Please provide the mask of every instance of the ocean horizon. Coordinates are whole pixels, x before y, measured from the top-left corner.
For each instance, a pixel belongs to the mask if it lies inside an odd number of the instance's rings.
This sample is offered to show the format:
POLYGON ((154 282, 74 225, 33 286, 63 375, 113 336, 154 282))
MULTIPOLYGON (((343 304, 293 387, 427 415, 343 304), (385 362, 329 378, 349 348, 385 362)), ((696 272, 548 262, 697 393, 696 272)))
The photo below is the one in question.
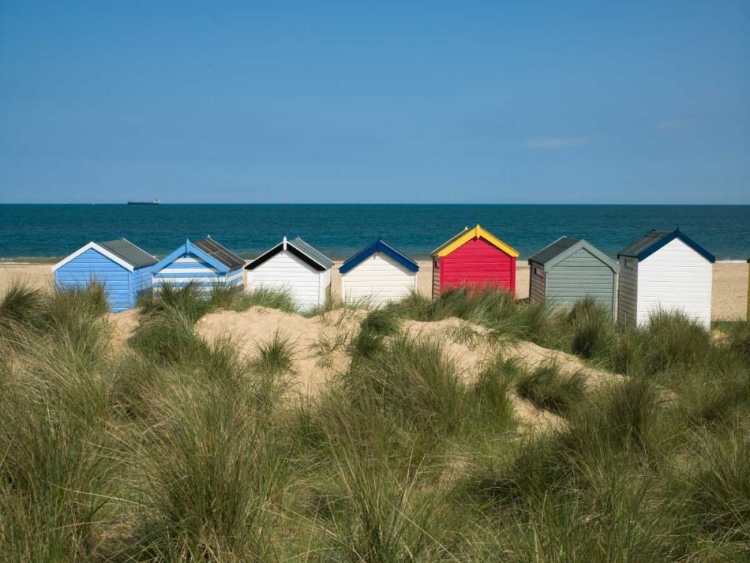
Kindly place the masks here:
POLYGON ((1 204, 0 209, 0 258, 4 261, 51 260, 65 256, 91 240, 100 241, 124 237, 154 255, 165 255, 188 238, 194 240, 208 236, 244 257, 253 257, 275 244, 285 235, 290 238, 299 236, 334 259, 345 259, 379 237, 415 259, 426 259, 433 249, 465 227, 479 224, 519 251, 524 259, 562 236, 586 239, 611 256, 649 230, 672 230, 678 227, 722 261, 743 261, 750 257, 750 205, 506 204, 166 204, 145 206, 120 204, 1 204))

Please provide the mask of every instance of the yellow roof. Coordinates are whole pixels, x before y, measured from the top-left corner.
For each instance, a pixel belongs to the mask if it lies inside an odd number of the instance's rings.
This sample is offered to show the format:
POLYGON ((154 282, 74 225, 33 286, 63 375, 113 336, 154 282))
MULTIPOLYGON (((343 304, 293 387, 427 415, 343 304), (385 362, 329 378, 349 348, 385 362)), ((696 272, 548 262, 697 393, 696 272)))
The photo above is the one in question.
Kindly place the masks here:
POLYGON ((467 227, 461 232, 456 235, 432 252, 431 256, 443 257, 451 253, 471 240, 481 238, 512 257, 518 257, 520 253, 478 225, 471 229, 467 227))

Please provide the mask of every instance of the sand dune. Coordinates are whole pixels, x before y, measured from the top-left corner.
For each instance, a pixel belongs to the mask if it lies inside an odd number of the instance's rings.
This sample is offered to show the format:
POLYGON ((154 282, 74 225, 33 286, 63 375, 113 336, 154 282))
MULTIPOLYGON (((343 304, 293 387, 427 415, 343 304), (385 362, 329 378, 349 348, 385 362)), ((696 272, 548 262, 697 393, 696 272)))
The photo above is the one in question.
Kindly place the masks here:
POLYGON ((347 368, 351 359, 346 351, 352 337, 356 335, 365 312, 347 309, 336 310, 321 316, 309 318, 261 307, 254 307, 244 312, 222 312, 206 315, 196 325, 197 334, 208 341, 227 336, 239 345, 244 357, 251 360, 259 356, 259 345, 272 339, 275 335, 288 341, 293 350, 293 372, 296 391, 306 395, 316 395, 322 387, 334 374, 347 368))
MULTIPOLYGON (((196 326, 196 334, 209 341, 226 336, 238 344, 244 356, 251 361, 259 355, 259 345, 272 339, 277 334, 288 342, 293 351, 293 386, 295 391, 306 396, 316 396, 335 374, 347 369, 351 359, 348 353, 348 346, 357 335, 364 311, 340 309, 319 317, 308 318, 262 307, 256 307, 244 312, 220 312, 204 316, 196 326)), ((402 321, 401 328, 403 333, 415 339, 430 339, 440 343, 445 359, 455 363, 460 379, 467 384, 474 383, 482 370, 500 351, 505 359, 513 359, 525 368, 532 369, 552 362, 565 374, 582 373, 589 389, 619 381, 620 377, 588 366, 577 357, 558 351, 546 349, 529 342, 499 342, 490 336, 485 328, 454 318, 436 322, 402 321)), ((537 408, 511 391, 509 395, 522 431, 560 427, 565 421, 552 413, 537 408)))

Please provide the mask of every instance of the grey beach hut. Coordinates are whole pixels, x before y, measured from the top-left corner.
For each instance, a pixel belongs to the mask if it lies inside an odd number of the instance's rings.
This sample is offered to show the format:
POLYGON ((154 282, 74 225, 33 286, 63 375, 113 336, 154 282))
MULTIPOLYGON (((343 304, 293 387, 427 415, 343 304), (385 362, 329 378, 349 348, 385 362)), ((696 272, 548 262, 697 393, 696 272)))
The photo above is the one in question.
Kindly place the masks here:
POLYGON ((530 268, 530 279, 529 294, 531 302, 545 302, 554 306, 571 306, 577 301, 588 296, 607 309, 614 320, 616 310, 617 277, 620 269, 618 263, 607 256, 587 241, 562 237, 530 257, 528 261, 530 268))

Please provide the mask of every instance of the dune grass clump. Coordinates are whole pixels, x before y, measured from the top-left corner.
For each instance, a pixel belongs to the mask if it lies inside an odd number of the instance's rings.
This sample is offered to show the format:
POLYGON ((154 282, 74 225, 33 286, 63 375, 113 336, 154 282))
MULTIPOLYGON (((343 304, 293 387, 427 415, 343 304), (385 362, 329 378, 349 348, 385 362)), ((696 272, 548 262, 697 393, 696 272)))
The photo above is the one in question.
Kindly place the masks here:
POLYGON ((647 373, 654 373, 677 369, 692 369, 699 366, 705 366, 712 357, 713 352, 710 334, 702 325, 690 319, 680 312, 657 312, 650 317, 649 322, 644 331, 645 344, 643 348, 647 373))
POLYGON ((298 307, 289 290, 278 290, 260 287, 248 292, 242 292, 237 295, 229 308, 234 311, 241 312, 256 306, 276 309, 288 313, 298 313, 298 307))
POLYGON ((385 308, 396 316, 403 318, 407 318, 422 322, 438 320, 437 316, 437 301, 414 290, 399 301, 387 304, 385 308))
MULTIPOLYGON (((100 319, 109 309, 104 286, 95 282, 88 285, 79 287, 58 287, 54 293, 49 296, 45 305, 37 328, 52 337, 67 342, 73 347, 86 348, 90 344, 97 341, 97 335, 101 327, 100 319)), ((89 355, 94 354, 95 350, 88 349, 89 355)))
POLYGON ((693 436, 693 443, 690 449, 690 461, 678 477, 676 483, 685 499, 685 508, 703 532, 716 539, 737 544, 735 548, 746 549, 750 539, 750 441, 743 431, 731 431, 722 436, 713 436, 705 432, 699 432, 693 436))
POLYGON ((624 455, 633 459, 651 456, 659 457, 663 453, 662 449, 670 439, 677 439, 674 426, 669 424, 670 420, 662 410, 662 401, 657 387, 646 379, 633 378, 612 384, 576 404, 568 413, 568 426, 564 434, 564 443, 584 467, 595 466, 609 460, 614 463, 624 455))
POLYGON ((330 520, 321 520, 321 527, 330 538, 328 558, 332 560, 385 562, 390 561, 437 561, 450 560, 450 552, 440 541, 446 511, 439 495, 423 495, 419 489, 422 471, 418 464, 407 462, 408 469, 403 476, 393 472, 388 462, 381 458, 369 459, 352 450, 342 449, 335 454, 335 474, 343 489, 346 499, 337 509, 330 512, 330 520))
POLYGON ((138 304, 144 314, 163 314, 169 312, 175 312, 194 323, 204 315, 212 310, 211 297, 211 292, 206 290, 193 280, 183 284, 164 283, 156 290, 142 294, 139 298, 138 304))
POLYGON ((554 316, 554 312, 543 304, 518 303, 507 290, 493 286, 463 287, 446 289, 436 301, 414 293, 401 300, 385 307, 396 316, 427 322, 438 321, 453 317, 486 327, 500 337, 530 339, 535 341, 543 339, 542 333, 549 327, 554 316))
POLYGON ((391 336, 397 332, 399 327, 399 322, 397 318, 392 312, 385 309, 375 309, 370 311, 360 324, 361 330, 379 336, 391 336))
POLYGON ((504 360, 500 354, 483 368, 477 380, 469 389, 468 399, 474 420, 482 433, 500 433, 514 428, 514 411, 508 397, 508 393, 514 381, 522 371, 517 362, 504 360))
POLYGON ((585 396, 585 378, 581 373, 563 374, 553 363, 539 367, 529 373, 523 374, 518 377, 516 383, 516 390, 521 397, 530 401, 538 408, 548 410, 557 414, 565 414, 579 401, 585 396))
POLYGON ((12 329, 14 325, 19 324, 31 325, 37 323, 44 307, 44 296, 39 289, 31 287, 27 284, 15 279, 5 291, 0 300, 0 330, 5 330, 12 329))
POLYGON ((750 320, 722 323, 721 327, 726 333, 729 348, 735 352, 738 356, 742 358, 750 365, 750 320))
POLYGON ((20 561, 60 561, 85 560, 92 546, 97 544, 97 525, 101 517, 100 513, 107 502, 106 490, 114 460, 102 454, 109 443, 101 427, 92 427, 68 417, 64 413, 22 401, 5 410, 0 417, 0 447, 4 451, 0 466, 0 541, 4 559, 20 561))
POLYGON ((353 358, 353 365, 362 360, 366 360, 372 358, 376 353, 381 352, 384 348, 384 339, 397 333, 399 328, 399 321, 393 309, 389 308, 378 308, 370 311, 360 324, 360 329, 356 336, 350 341, 350 352, 353 358))
POLYGON ((273 531, 272 497, 281 485, 283 454, 269 438, 264 426, 256 424, 253 404, 241 393, 231 393, 219 385, 176 394, 178 399, 165 404, 160 423, 152 425, 146 430, 143 444, 134 452, 143 476, 146 510, 137 531, 133 555, 148 554, 151 560, 205 560, 265 561, 274 559, 270 538, 273 531))
POLYGON ((244 287, 241 285, 229 285, 225 283, 217 283, 211 286, 210 295, 208 299, 211 309, 222 309, 231 310, 242 297, 244 292, 244 287))
POLYGON ((130 346, 149 360, 153 362, 188 365, 197 361, 206 351, 206 344, 193 332, 194 320, 191 312, 185 313, 179 310, 165 310, 151 315, 140 323, 130 340, 130 346))
POLYGON ((420 341, 401 335, 397 335, 377 349, 364 361, 353 364, 351 372, 346 376, 346 384, 352 397, 373 397, 380 405, 406 424, 415 424, 428 433, 453 433, 460 427, 466 408, 465 389, 459 381, 455 363, 444 358, 441 345, 433 341, 420 341))
POLYGON ((568 313, 566 321, 572 327, 571 352, 584 358, 589 359, 596 357, 600 357, 606 353, 613 337, 614 328, 610 312, 589 296, 575 303, 568 313))
POLYGON ((258 356, 254 363, 254 367, 263 373, 271 375, 287 373, 292 370, 294 357, 293 345, 288 336, 285 336, 277 330, 269 340, 258 342, 257 346, 258 356))

